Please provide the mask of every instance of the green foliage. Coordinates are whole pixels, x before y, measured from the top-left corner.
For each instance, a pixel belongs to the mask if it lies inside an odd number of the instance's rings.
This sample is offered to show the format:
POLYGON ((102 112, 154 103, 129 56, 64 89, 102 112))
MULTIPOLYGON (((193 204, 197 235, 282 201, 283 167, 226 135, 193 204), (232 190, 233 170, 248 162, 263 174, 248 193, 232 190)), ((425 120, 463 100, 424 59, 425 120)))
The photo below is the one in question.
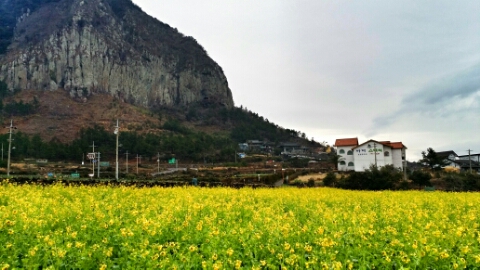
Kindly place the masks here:
POLYGON ((314 187, 315 185, 315 180, 313 178, 309 178, 311 179, 308 179, 307 186, 310 187, 314 187))
POLYGON ((324 177, 323 182, 325 186, 329 186, 330 187, 335 186, 337 179, 335 173, 331 172, 330 172, 324 177))
POLYGON ((177 120, 173 119, 169 119, 168 121, 164 123, 163 128, 164 129, 168 130, 182 134, 188 134, 192 132, 187 128, 181 125, 181 123, 177 120))
POLYGON ((343 157, 335 153, 331 153, 333 154, 330 154, 329 161, 330 163, 334 164, 336 170, 338 170, 338 165, 340 161, 344 160, 344 158, 341 158, 343 157))
POLYGON ((14 101, 6 104, 3 109, 4 109, 5 114, 9 116, 24 116, 32 114, 35 112, 39 105, 37 100, 33 99, 35 100, 31 103, 25 103, 22 101, 16 102, 14 101))
POLYGON ((422 153, 422 159, 420 162, 426 163, 431 169, 435 170, 439 170, 442 168, 440 167, 446 166, 446 162, 440 157, 439 158, 437 154, 432 148, 428 148, 426 152, 424 150, 422 153))
POLYGON ((429 172, 425 172, 418 170, 417 170, 413 172, 412 173, 409 178, 417 185, 422 186, 430 186, 431 184, 430 182, 431 178, 432 178, 430 173, 429 172))
POLYGON ((8 88, 7 84, 4 81, 0 80, 0 100, 4 100, 2 99, 9 95, 8 88))
POLYGON ((236 127, 232 129, 230 138, 237 142, 244 142, 252 139, 267 140, 273 142, 289 141, 300 137, 301 133, 297 131, 283 128, 270 122, 257 114, 242 108, 236 108, 230 109, 224 108, 220 110, 219 115, 223 122, 230 122, 236 127))
POLYGON ((479 191, 480 189, 480 175, 476 174, 466 173, 446 173, 442 178, 446 183, 447 184, 447 188, 448 190, 457 191, 479 191))
POLYGON ((380 190, 393 189, 397 183, 401 182, 402 176, 402 172, 397 169, 392 165, 387 165, 379 168, 373 165, 369 169, 364 172, 353 172, 348 176, 339 182, 339 187, 347 189, 358 190, 380 190))
POLYGON ((297 158, 293 158, 287 161, 289 163, 290 167, 297 168, 304 168, 308 167, 308 163, 310 159, 306 158, 299 158, 295 157, 297 158))
MULTIPOLYGON (((165 163, 171 157, 175 157, 180 160, 217 162, 222 161, 234 161, 234 145, 236 144, 227 138, 218 136, 212 136, 204 133, 200 133, 191 132, 187 134, 178 135, 168 134, 157 135, 153 134, 139 134, 135 132, 121 132, 119 139, 122 146, 119 150, 122 156, 127 151, 133 155, 137 154, 148 160, 154 160, 159 152, 163 154, 165 163), (229 148, 231 152, 227 151, 229 148)), ((15 150, 12 153, 12 158, 17 160, 25 158, 45 158, 54 161, 66 160, 69 161, 79 161, 85 153, 92 151, 92 144, 95 143, 95 151, 102 152, 102 160, 113 160, 115 156, 116 139, 114 134, 98 126, 80 131, 79 138, 68 144, 63 144, 55 140, 49 142, 45 142, 37 135, 30 137, 20 132, 13 134, 15 150)), ((6 146, 8 134, 0 135, 0 139, 6 146)))

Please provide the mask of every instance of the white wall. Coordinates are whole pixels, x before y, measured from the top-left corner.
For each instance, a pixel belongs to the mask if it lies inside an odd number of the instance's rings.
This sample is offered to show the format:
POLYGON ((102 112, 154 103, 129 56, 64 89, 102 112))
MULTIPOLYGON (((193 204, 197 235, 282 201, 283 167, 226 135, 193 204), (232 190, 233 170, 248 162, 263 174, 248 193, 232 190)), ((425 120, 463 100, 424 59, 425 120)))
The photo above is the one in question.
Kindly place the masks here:
POLYGON ((401 168, 403 171, 403 161, 402 156, 404 156, 405 149, 392 149, 392 163, 395 168, 401 168))
POLYGON ((360 171, 358 172, 364 171, 370 167, 370 166, 375 164, 379 167, 384 166, 387 164, 391 164, 392 160, 392 156, 386 157, 384 155, 384 151, 389 151, 391 154, 391 148, 377 143, 375 146, 376 152, 373 149, 375 144, 371 143, 366 144, 362 145, 354 150, 355 166, 355 171, 360 171), (368 145, 372 146, 369 149, 368 145), (376 155, 376 161, 374 160, 376 155))
POLYGON ((353 166, 349 166, 347 165, 351 162, 354 162, 354 155, 348 155, 348 151, 352 151, 351 149, 355 146, 340 146, 342 147, 337 147, 337 154, 342 157, 341 158, 340 160, 345 162, 345 165, 338 165, 338 169, 339 171, 343 171, 354 170, 354 168, 353 166), (344 152, 343 154, 339 153, 341 152, 342 149, 344 152))

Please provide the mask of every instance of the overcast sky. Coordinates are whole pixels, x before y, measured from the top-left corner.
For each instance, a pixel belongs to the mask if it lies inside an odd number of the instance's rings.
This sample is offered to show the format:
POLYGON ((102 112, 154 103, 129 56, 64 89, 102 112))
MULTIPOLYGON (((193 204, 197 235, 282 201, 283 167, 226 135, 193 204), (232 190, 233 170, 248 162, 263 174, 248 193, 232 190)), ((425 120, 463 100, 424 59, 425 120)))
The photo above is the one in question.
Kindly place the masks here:
POLYGON ((358 137, 360 142, 370 139, 401 141, 408 147, 406 159, 413 161, 421 158, 421 151, 431 147, 438 151, 454 150, 458 155, 465 155, 468 149, 480 154, 480 0, 395 1, 245 0, 175 0, 132 0, 147 13, 185 34, 194 37, 223 69, 228 80, 236 106, 242 105, 281 126, 305 132, 309 138, 334 144, 336 138, 358 137))

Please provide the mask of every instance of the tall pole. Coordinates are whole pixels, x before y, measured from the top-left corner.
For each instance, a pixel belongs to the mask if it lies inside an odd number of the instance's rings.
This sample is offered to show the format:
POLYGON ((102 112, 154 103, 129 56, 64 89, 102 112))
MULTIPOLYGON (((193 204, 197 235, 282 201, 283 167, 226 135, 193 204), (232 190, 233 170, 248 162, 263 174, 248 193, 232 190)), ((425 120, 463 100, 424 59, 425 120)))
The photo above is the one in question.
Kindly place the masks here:
POLYGON ((95 156, 95 145, 93 140, 92 148, 92 152, 94 156, 92 163, 92 178, 94 177, 95 171, 95 167, 94 169, 95 162, 94 162, 96 157, 95 156))
POLYGON ((469 161, 470 173, 472 173, 471 157, 470 155, 471 151, 470 149, 466 150, 468 151, 469 157, 469 161))
POLYGON ((118 118, 117 120, 117 124, 116 124, 114 133, 116 134, 116 160, 115 164, 116 164, 115 178, 118 182, 119 177, 118 176, 119 167, 118 162, 118 154, 119 136, 119 127, 118 118))
POLYGON ((9 142, 8 153, 7 170, 7 176, 11 175, 10 174, 10 170, 11 154, 11 150, 12 134, 12 130, 17 128, 14 126, 13 125, 13 120, 11 120, 11 123, 9 127, 6 128, 9 128, 9 142))
POLYGON ((126 155, 126 172, 128 175, 128 154, 129 154, 127 150, 126 155))
POLYGON ((137 158, 136 156, 137 160, 137 169, 136 172, 138 176, 139 161, 141 158, 142 157, 137 154, 137 158))
POLYGON ((160 163, 159 156, 159 151, 157 154, 157 171, 159 174, 159 161, 160 163))
POLYGON ((97 168, 97 177, 100 178, 100 152, 98 152, 97 168))
POLYGON ((374 149, 375 163, 375 167, 377 167, 377 157, 376 156, 377 154, 376 149, 377 151, 376 147, 376 143, 374 143, 374 147, 373 151, 374 149))

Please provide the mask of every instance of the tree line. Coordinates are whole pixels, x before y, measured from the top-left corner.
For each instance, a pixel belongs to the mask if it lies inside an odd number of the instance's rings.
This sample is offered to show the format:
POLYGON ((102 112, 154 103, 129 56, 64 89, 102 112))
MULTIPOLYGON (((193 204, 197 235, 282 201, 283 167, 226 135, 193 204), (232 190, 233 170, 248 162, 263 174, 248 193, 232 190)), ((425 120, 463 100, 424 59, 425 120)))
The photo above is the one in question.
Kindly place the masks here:
MULTIPOLYGON (((156 160, 159 153, 161 159, 165 161, 173 157, 186 161, 199 162, 209 162, 230 161, 234 161, 235 149, 236 143, 227 137, 211 135, 201 132, 194 132, 192 131, 187 134, 180 134, 172 132, 165 132, 161 134, 140 134, 136 132, 120 132, 119 139, 120 144, 119 151, 120 155, 125 155, 127 151, 132 156, 141 155, 143 159, 152 160, 156 160)), ((20 131, 13 134, 13 140, 12 144, 14 148, 11 153, 12 159, 19 160, 26 158, 47 159, 53 161, 78 161, 85 157, 86 153, 94 151, 92 145, 95 144, 95 152, 100 152, 103 160, 111 160, 115 159, 116 138, 112 131, 108 131, 98 125, 93 127, 81 130, 77 139, 69 143, 62 143, 55 139, 48 142, 42 140, 39 135, 29 136, 20 131)), ((3 144, 4 154, 6 157, 8 144, 8 134, 0 135, 0 140, 3 144)))

